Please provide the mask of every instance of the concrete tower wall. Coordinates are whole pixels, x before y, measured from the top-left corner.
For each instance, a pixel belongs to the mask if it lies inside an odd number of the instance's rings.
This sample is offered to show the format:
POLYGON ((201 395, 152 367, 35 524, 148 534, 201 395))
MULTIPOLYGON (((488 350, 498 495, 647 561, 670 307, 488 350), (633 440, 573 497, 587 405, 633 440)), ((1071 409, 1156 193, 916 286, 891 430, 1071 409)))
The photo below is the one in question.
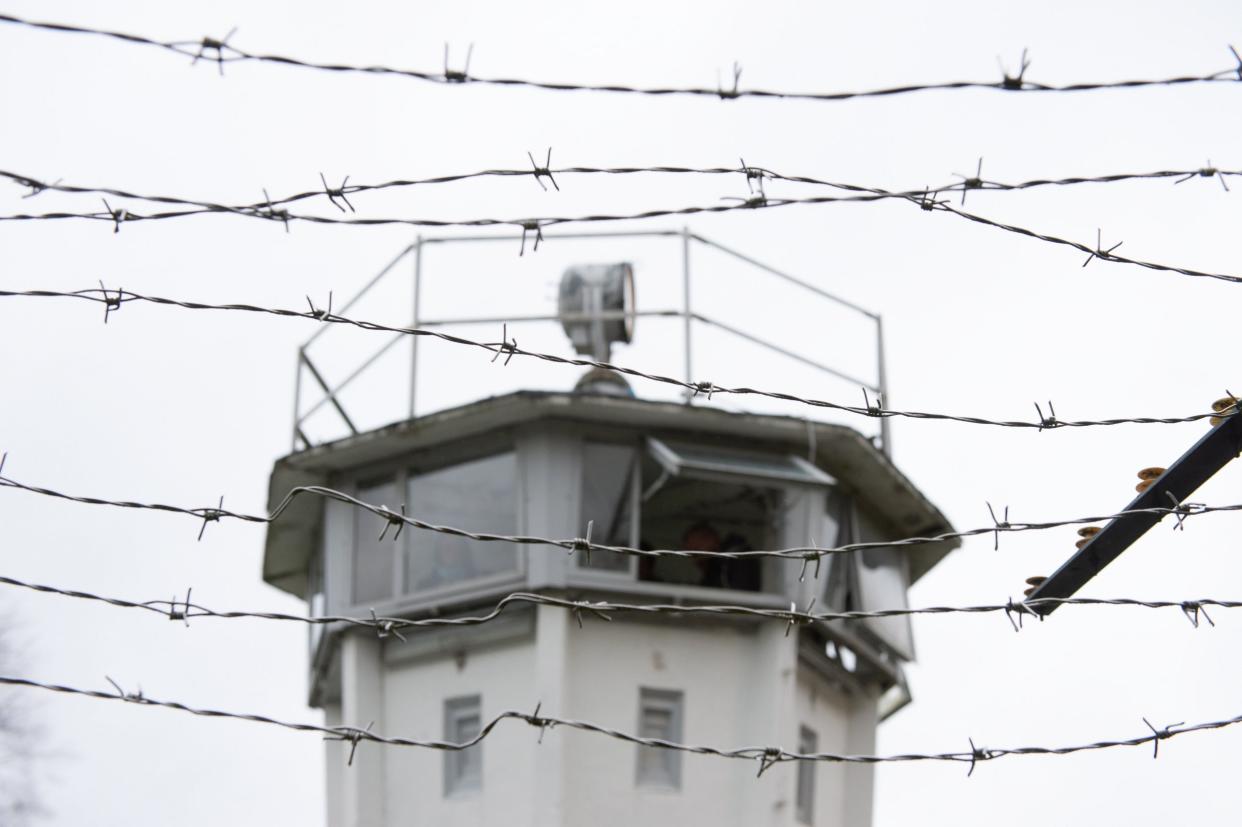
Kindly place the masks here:
MULTIPOLYGON (((667 612, 656 615, 614 611, 611 621, 559 607, 513 603, 484 624, 457 625, 452 618, 487 614, 507 594, 530 591, 582 600, 739 607, 772 610, 899 605, 906 586, 949 548, 827 558, 820 563, 764 559, 752 568, 658 567, 630 556, 623 565, 590 565, 584 555, 544 545, 464 545, 415 528, 381 542, 382 517, 340 501, 305 500, 302 512, 270 529, 265 576, 306 598, 311 613, 447 620, 449 624, 402 629, 404 639, 342 624, 312 630, 311 702, 325 710, 325 721, 423 741, 460 741, 505 710, 578 720, 627 733, 697 745, 858 754, 873 753, 879 696, 901 685, 901 662, 913 654, 903 629, 839 622, 790 627, 780 619, 667 612)), ((823 546, 908 531, 934 535, 948 525, 869 443, 845 428, 621 399, 518 394, 308 451, 273 473, 273 492, 292 484, 325 483, 370 502, 466 528, 564 538, 582 536, 588 519, 619 544, 681 548, 682 522, 708 519, 754 548, 823 546)), ((756 778, 760 763, 646 747, 563 726, 540 733, 515 719, 501 722, 472 753, 338 741, 326 743, 328 823, 334 827, 380 827, 397 824, 618 827, 707 824, 717 827, 869 827, 874 768, 864 764, 781 763, 756 778)))

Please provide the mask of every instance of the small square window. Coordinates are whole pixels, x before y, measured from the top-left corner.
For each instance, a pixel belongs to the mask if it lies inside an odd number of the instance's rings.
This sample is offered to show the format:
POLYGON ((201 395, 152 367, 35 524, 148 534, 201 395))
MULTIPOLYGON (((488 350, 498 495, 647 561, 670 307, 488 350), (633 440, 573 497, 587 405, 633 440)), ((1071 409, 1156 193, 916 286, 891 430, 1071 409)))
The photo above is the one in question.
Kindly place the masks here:
MULTIPOLYGON (((809 759, 798 761, 796 787, 796 818, 801 823, 809 825, 813 823, 814 811, 815 777, 818 763, 809 759)), ((813 754, 818 752, 818 741, 817 732, 803 725, 799 731, 798 752, 802 754, 813 754)))
MULTIPOLYGON (((682 741, 682 728, 684 695, 681 691, 641 688, 638 733, 640 737, 678 743, 682 741)), ((681 753, 675 750, 651 746, 638 746, 637 786, 680 790, 681 774, 681 753)))
MULTIPOLYGON (((482 743, 463 750, 445 751, 444 756, 444 795, 448 796, 476 792, 482 788, 482 743)), ((475 695, 448 699, 444 707, 444 740, 456 744, 465 743, 478 737, 482 725, 481 696, 475 695)))

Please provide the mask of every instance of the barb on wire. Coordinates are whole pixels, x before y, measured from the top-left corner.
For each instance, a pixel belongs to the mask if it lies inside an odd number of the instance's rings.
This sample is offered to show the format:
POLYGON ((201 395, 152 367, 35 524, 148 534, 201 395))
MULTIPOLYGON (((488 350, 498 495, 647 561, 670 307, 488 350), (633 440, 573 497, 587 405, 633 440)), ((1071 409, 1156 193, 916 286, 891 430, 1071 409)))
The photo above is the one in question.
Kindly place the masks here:
POLYGON ((1229 192, 1229 188, 1224 173, 1213 166, 1212 162, 1209 158, 1206 166, 1196 171, 1188 172, 1185 176, 1174 181, 1174 184, 1181 184, 1195 177, 1217 177, 1225 192, 1229 192))
MULTIPOLYGON (((473 47, 474 43, 470 43, 467 50, 466 57, 462 70, 451 70, 449 66, 449 45, 446 41, 444 46, 443 81, 447 83, 464 83, 470 80, 469 71, 469 65, 472 57, 473 47)), ((430 80, 435 78, 428 76, 420 79, 426 79, 430 80)))
POLYGON ((107 218, 113 222, 114 226, 114 234, 119 233, 121 223, 129 219, 131 214, 124 208, 113 209, 106 199, 102 199, 106 212, 107 218))
POLYGON ((740 171, 745 177, 749 193, 754 195, 756 191, 755 187, 758 185, 760 194, 762 192, 762 186, 765 178, 781 177, 769 171, 761 168, 748 166, 743 158, 739 157, 740 171))
POLYGON ((733 77, 733 82, 731 90, 725 90, 720 81, 719 70, 717 73, 717 87, 716 94, 722 100, 730 100, 739 98, 745 94, 739 87, 740 79, 742 72, 742 68, 739 63, 734 62, 732 69, 733 77))
POLYGON ((981 172, 983 159, 981 156, 978 160, 976 172, 973 177, 955 173, 955 176, 963 179, 960 185, 961 197, 961 203, 964 207, 966 196, 968 191, 974 189, 982 189, 985 183, 981 177, 981 172))
MULTIPOLYGON (((1050 427, 1046 421, 1002 420, 956 414, 863 407, 796 395, 792 393, 746 387, 732 387, 703 382, 690 382, 672 376, 650 373, 604 361, 567 357, 519 348, 515 342, 508 345, 479 341, 432 329, 392 326, 319 311, 312 308, 310 312, 238 303, 228 304, 213 304, 145 295, 130 291, 118 291, 120 303, 138 301, 183 309, 258 313, 287 318, 298 318, 356 327, 360 329, 434 338, 457 345, 478 348, 494 354, 502 347, 507 356, 524 356, 551 363, 583 367, 592 367, 698 393, 756 396, 863 416, 884 418, 895 417, 935 421, 950 421, 978 425, 1040 430, 1050 427)), ((1223 415, 1213 411, 1177 417, 1127 417, 1098 420, 1057 420, 1057 429, 1110 426, 1125 424, 1174 424, 1194 422, 1223 415)), ((97 288, 74 291, 28 290, 0 290, 0 297, 47 298, 67 298, 98 302, 109 300, 97 288)), ((1224 415, 1235 416, 1237 411, 1224 415)))
MULTIPOLYGON (((181 620, 188 629, 189 625, 189 618, 193 605, 191 601, 192 589, 187 587, 185 600, 180 602, 184 609, 177 610, 178 602, 175 595, 169 604, 168 617, 171 621, 181 620)), ((104 600, 114 605, 124 605, 123 603, 111 600, 104 600)), ((67 592, 57 592, 63 594, 67 592)))
POLYGON ((107 324, 111 313, 119 309, 123 301, 123 291, 118 289, 115 297, 110 297, 106 288, 102 280, 99 281, 105 311, 104 316, 104 323, 107 324))
POLYGON ((998 520, 996 514, 990 502, 987 502, 986 505, 994 525, 994 551, 999 551, 999 538, 1002 531, 1012 531, 1012 525, 1009 520, 1009 508, 1007 504, 1003 509, 1004 520, 998 520))
POLYGON ((502 341, 495 343, 489 343, 487 346, 495 349, 495 354, 490 362, 494 363, 502 355, 506 356, 503 366, 508 365, 513 355, 518 352, 516 336, 511 341, 507 334, 507 323, 502 323, 502 341))
POLYGON ((718 81, 716 88, 683 86, 640 87, 620 84, 585 84, 562 81, 545 81, 508 77, 481 77, 468 74, 470 50, 463 70, 451 70, 448 65, 448 48, 446 43, 443 69, 440 73, 376 65, 357 65, 317 62, 289 56, 252 52, 206 38, 200 41, 163 41, 140 35, 60 23, 36 21, 6 14, 0 16, 0 22, 54 32, 92 35, 165 50, 197 59, 207 50, 215 50, 218 65, 228 62, 256 62, 336 73, 395 76, 437 83, 475 83, 508 87, 524 87, 552 91, 584 91, 655 96, 697 96, 730 100, 745 97, 753 98, 816 101, 836 101, 872 97, 884 97, 936 90, 990 89, 1011 92, 1069 92, 1226 82, 1242 80, 1242 69, 1232 66, 1224 70, 1207 74, 1178 76, 1158 79, 1142 79, 1050 85, 1026 80, 1024 74, 1029 64, 1024 52, 1021 70, 1015 78, 1003 71, 1000 81, 963 81, 924 83, 856 91, 826 92, 801 92, 737 88, 742 68, 734 63, 734 84, 731 90, 724 89, 718 81))
POLYGON ((513 535, 471 531, 460 527, 437 525, 407 515, 403 504, 399 514, 384 506, 366 502, 340 491, 322 486, 299 486, 291 489, 269 514, 257 515, 223 510, 223 496, 217 508, 191 508, 167 504, 116 500, 74 495, 24 483, 0 474, 0 488, 11 488, 75 503, 189 515, 206 522, 226 518, 258 524, 274 523, 300 496, 313 496, 344 503, 380 517, 386 522, 379 539, 385 538, 389 526, 403 526, 483 542, 554 547, 570 552, 599 551, 628 556, 651 558, 666 557, 726 560, 769 558, 803 562, 803 573, 810 559, 876 549, 899 548, 937 543, 989 534, 1026 532, 1127 519, 1141 515, 1172 515, 1182 518, 1210 513, 1242 511, 1242 504, 1218 506, 1197 505, 1193 510, 1180 506, 1171 508, 1157 507, 1124 510, 1113 514, 1046 522, 1009 522, 1007 508, 1004 521, 997 521, 995 513, 988 505, 994 524, 962 531, 951 531, 929 536, 914 536, 889 540, 850 543, 833 547, 808 546, 740 551, 712 551, 681 549, 655 549, 595 543, 590 540, 592 524, 588 524, 587 537, 559 539, 528 535, 513 535))
POLYGON ((528 232, 534 232, 535 236, 534 241, 533 252, 537 252, 541 241, 543 241, 543 232, 542 230, 544 222, 540 220, 525 220, 517 222, 522 231, 519 256, 523 256, 526 244, 528 232))
POLYGON ((286 233, 289 233, 289 223, 292 218, 296 218, 286 209, 276 208, 272 203, 270 196, 265 188, 263 190, 265 201, 265 209, 255 210, 254 214, 262 218, 269 220, 277 220, 283 222, 286 233))
POLYGON ((116 692, 80 688, 12 676, 0 676, 0 684, 39 689, 52 692, 175 710, 203 717, 242 720, 298 731, 313 732, 355 745, 363 741, 393 746, 414 747, 445 751, 460 751, 481 743, 498 725, 507 720, 519 721, 542 732, 550 727, 562 727, 587 732, 638 745, 731 759, 761 762, 761 770, 777 763, 796 761, 862 764, 935 761, 968 763, 973 768, 977 762, 1017 755, 1067 755, 1082 752, 1154 744, 1183 734, 1226 728, 1242 722, 1242 716, 1190 725, 1175 724, 1157 730, 1144 720, 1151 733, 1125 739, 1104 740, 1067 746, 1031 746, 979 749, 970 740, 971 750, 934 753, 911 753, 887 755, 858 755, 823 752, 799 752, 771 746, 753 746, 734 748, 688 744, 662 739, 639 736, 591 722, 509 710, 500 713, 483 725, 474 738, 461 742, 428 740, 382 735, 367 727, 335 726, 285 721, 262 715, 194 707, 179 702, 126 693, 111 679, 107 679, 116 692))
POLYGON ((201 513, 202 524, 197 539, 200 543, 207 526, 209 522, 218 522, 222 516, 226 514, 223 509, 223 505, 224 497, 221 495, 217 508, 195 509, 201 513))
POLYGON ((333 291, 329 291, 329 301, 325 310, 318 309, 309 296, 305 296, 310 312, 310 317, 318 321, 328 321, 333 315, 332 311, 333 301, 333 291))
POLYGON ((1236 275, 1210 272, 1136 259, 1118 255, 1114 252, 1121 244, 1120 242, 1107 250, 1102 249, 1098 232, 1096 248, 1092 248, 1082 243, 1043 233, 1023 227, 1008 224, 957 209, 947 204, 942 204, 937 209, 942 212, 946 212, 976 223, 1053 244, 1072 248, 1089 255, 1087 263, 1094 258, 1113 263, 1126 264, 1162 272, 1168 272, 1193 277, 1214 279, 1234 283, 1242 283, 1242 277, 1236 275))
POLYGON ((204 58, 206 52, 210 51, 214 52, 219 74, 223 78, 223 67, 226 57, 226 50, 229 49, 228 42, 238 30, 234 26, 224 38, 218 40, 210 37, 205 37, 200 41, 198 52, 194 55, 191 65, 197 64, 198 60, 204 58))
MULTIPOLYGON (((1001 84, 1002 88, 1012 91, 1023 91, 1026 87, 1024 79, 1025 73, 1031 64, 1028 58, 1028 50, 1024 48, 1021 55, 1018 74, 1010 76, 1002 63, 1000 66, 1002 74, 1002 80, 1001 84)), ((1000 64, 1000 58, 998 57, 998 64, 1000 64)))
POLYGON ((1172 491, 1165 491, 1166 496, 1173 504, 1173 513, 1176 518, 1176 522, 1174 526, 1174 531, 1180 530, 1184 530, 1184 521, 1187 516, 1201 512, 1205 505, 1198 503, 1184 503, 1177 498, 1172 491))
POLYGON ((579 552, 583 554, 584 564, 590 567, 592 546, 591 540, 593 529, 594 520, 588 520, 585 537, 574 539, 571 554, 579 552))
POLYGON ((396 542, 400 537, 402 530, 407 523, 406 510, 406 505, 402 502, 399 514, 392 512, 385 506, 380 506, 378 510, 379 515, 384 519, 384 523, 383 528, 378 538, 378 541, 383 541, 390 527, 396 526, 396 530, 393 536, 393 541, 396 542))
POLYGON ((58 188, 63 179, 58 179, 51 184, 47 184, 34 180, 24 179, 19 176, 11 175, 6 176, 16 183, 29 188, 30 192, 20 197, 24 200, 38 195, 49 188, 54 189, 58 188))
MULTIPOLYGON (((349 176, 345 176, 339 188, 330 188, 324 175, 321 171, 319 175, 323 184, 324 192, 330 203, 337 207, 340 212, 345 213, 347 206, 349 212, 357 212, 349 201, 347 195, 347 191, 349 176), (343 202, 344 206, 336 200, 338 198, 343 202)), ((269 205, 272 203, 269 198, 269 205)))
POLYGON ((1041 432, 1046 429, 1054 429, 1062 426, 1064 424, 1058 419, 1052 402, 1048 399, 1049 415, 1045 416, 1038 402, 1034 403, 1039 421, 1039 429, 1041 432))
POLYGON ((1120 247, 1124 242, 1119 242, 1107 250, 1103 249, 1101 231, 1098 227, 1097 229, 1097 241, 1095 250, 1091 251, 1088 257, 1084 262, 1082 266, 1085 268, 1093 259, 1098 258, 1102 260, 1112 260, 1114 251, 1120 247))
POLYGON ((533 175, 535 180, 545 192, 548 189, 541 179, 546 177, 556 190, 559 191, 559 186, 556 181, 550 168, 550 163, 552 148, 549 147, 544 165, 540 166, 535 160, 533 155, 529 150, 527 153, 531 162, 533 175))

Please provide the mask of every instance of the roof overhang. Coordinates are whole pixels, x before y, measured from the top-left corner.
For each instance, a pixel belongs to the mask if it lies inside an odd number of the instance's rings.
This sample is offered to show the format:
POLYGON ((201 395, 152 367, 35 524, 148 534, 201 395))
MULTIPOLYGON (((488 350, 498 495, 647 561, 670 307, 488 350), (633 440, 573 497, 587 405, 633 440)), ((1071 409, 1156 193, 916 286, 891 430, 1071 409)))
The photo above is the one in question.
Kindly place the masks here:
MULTIPOLYGON (((714 408, 607 395, 521 391, 426 415, 300 451, 276 461, 269 483, 269 508, 281 502, 291 488, 302 485, 328 485, 336 476, 402 455, 544 421, 561 421, 629 429, 641 433, 679 434, 735 439, 750 447, 784 450, 814 457, 815 464, 836 478, 845 489, 859 495, 889 526, 895 536, 932 536, 952 531, 949 521, 871 441, 850 427, 785 416, 732 412, 714 408)), ((307 568, 322 521, 323 499, 307 497, 297 499, 281 518, 269 524, 263 566, 263 580, 292 594, 304 596, 307 585, 307 568)), ((906 547, 912 583, 921 577, 961 542, 953 539, 906 547)))

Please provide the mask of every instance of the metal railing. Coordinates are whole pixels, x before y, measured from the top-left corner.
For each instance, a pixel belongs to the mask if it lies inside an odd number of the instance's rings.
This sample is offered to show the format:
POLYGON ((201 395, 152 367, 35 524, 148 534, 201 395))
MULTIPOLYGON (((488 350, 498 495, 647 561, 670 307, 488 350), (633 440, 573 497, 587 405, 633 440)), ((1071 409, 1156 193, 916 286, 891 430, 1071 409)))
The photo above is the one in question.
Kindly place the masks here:
MULTIPOLYGON (((669 238, 682 242, 682 307, 625 313, 616 311, 576 314, 568 318, 555 313, 443 318, 425 318, 419 306, 425 277, 422 250, 431 245, 511 242, 521 239, 517 234, 421 237, 404 249, 338 311, 347 312, 408 257, 412 268, 411 327, 424 329, 453 326, 538 323, 660 317, 683 320, 683 370, 686 383, 694 383, 694 324, 710 327, 835 378, 876 393, 878 406, 889 401, 882 316, 773 266, 686 229, 646 231, 546 233, 545 239, 586 241, 597 240, 669 238), (865 318, 874 324, 877 368, 874 380, 861 378, 693 309, 691 251, 693 244, 702 245, 865 318)), ((340 394, 404 338, 409 338, 411 366, 408 382, 407 416, 412 419, 418 414, 419 337, 396 332, 336 384, 330 384, 311 356, 310 349, 329 328, 325 326, 318 330, 298 348, 295 388, 293 450, 312 445, 302 428, 310 416, 329 404, 337 413, 351 435, 360 432, 341 401, 340 394), (306 374, 322 395, 303 408, 303 378, 306 374)), ((879 417, 880 443, 885 453, 891 455, 891 438, 889 418, 879 417)), ((687 394, 686 401, 690 404, 694 396, 687 394)))

